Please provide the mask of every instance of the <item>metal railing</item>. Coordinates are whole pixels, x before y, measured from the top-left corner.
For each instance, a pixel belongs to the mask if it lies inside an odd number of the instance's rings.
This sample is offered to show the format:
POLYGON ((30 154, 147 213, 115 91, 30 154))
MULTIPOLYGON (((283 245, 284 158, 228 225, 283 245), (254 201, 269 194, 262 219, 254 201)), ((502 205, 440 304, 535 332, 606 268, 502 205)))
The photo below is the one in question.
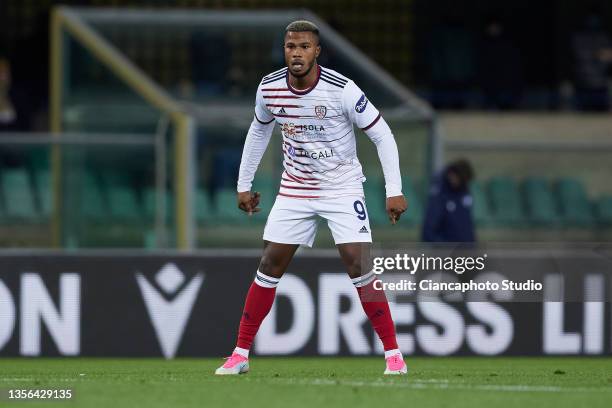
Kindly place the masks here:
MULTIPOLYGON (((174 174, 176 201, 176 233, 178 249, 190 250, 194 248, 194 236, 192 206, 192 196, 194 179, 193 160, 188 160, 194 149, 194 128, 193 119, 183 111, 181 105, 159 86, 143 71, 127 59, 124 55, 86 23, 74 9, 60 5, 53 10, 50 29, 51 52, 50 91, 51 110, 50 123, 52 132, 57 136, 61 136, 62 126, 62 108, 64 64, 64 30, 94 55, 133 90, 158 109, 173 122, 175 130, 174 139, 175 169, 174 174)), ((60 153, 56 148, 52 155, 52 163, 54 178, 54 189, 59 189, 60 153)), ((55 214, 57 224, 61 223, 61 215, 55 214)), ((55 208, 60 208, 61 203, 56 203, 55 208)), ((54 197, 61 197, 56 193, 54 197)))

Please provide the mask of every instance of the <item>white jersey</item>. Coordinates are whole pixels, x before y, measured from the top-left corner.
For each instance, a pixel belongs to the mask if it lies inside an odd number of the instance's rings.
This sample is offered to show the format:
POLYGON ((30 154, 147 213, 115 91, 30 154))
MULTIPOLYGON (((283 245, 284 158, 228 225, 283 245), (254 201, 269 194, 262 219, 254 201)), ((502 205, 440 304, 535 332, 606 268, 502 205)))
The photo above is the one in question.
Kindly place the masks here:
MULTIPOLYGON (((305 90, 296 90, 289 84, 287 68, 283 68, 264 77, 257 90, 254 125, 265 126, 277 122, 282 133, 283 171, 279 192, 279 196, 314 199, 350 195, 363 195, 362 183, 366 180, 356 153, 356 143, 353 124, 367 132, 382 120, 379 112, 353 81, 330 69, 318 66, 318 74, 314 85, 305 90)), ((249 190, 253 175, 249 169, 254 163, 249 158, 252 143, 245 143, 237 191, 249 190)), ((401 181, 399 177, 399 162, 395 159, 397 177, 392 180, 387 180, 389 172, 385 171, 388 194, 390 185, 393 195, 401 194, 401 181)), ((397 148, 386 122, 384 126, 390 138, 397 157, 397 148)), ((254 132, 253 125, 249 133, 254 132)), ((255 155, 261 157, 258 151, 255 155)))

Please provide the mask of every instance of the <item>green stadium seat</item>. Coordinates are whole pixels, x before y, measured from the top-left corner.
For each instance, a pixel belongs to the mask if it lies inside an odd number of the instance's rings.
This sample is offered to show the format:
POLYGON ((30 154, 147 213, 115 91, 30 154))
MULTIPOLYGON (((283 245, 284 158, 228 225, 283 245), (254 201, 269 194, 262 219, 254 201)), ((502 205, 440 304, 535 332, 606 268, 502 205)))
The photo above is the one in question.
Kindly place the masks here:
POLYGON ((80 213, 86 220, 98 222, 108 222, 108 211, 100 183, 94 174, 89 171, 86 171, 81 181, 80 196, 80 213))
POLYGON ((53 209, 53 190, 51 173, 48 168, 42 168, 34 173, 35 191, 38 204, 39 212, 44 219, 50 219, 53 209))
MULTIPOLYGON (((155 189, 151 187, 145 189, 143 193, 142 201, 143 201, 144 212, 147 222, 154 224, 156 215, 157 203, 157 193, 155 189)), ((164 197, 166 209, 165 208, 166 214, 165 221, 168 222, 174 217, 174 212, 172 192, 167 190, 164 197)))
POLYGON ((526 215, 529 221, 536 225, 549 226, 559 222, 554 196, 551 188, 548 182, 544 179, 537 177, 530 177, 525 180, 523 184, 523 194, 525 202, 526 215))
POLYGON ((35 198, 29 176, 28 171, 24 168, 18 168, 16 169, 4 169, 1 176, 4 199, 5 212, 5 216, 10 219, 18 219, 26 221, 35 221, 40 217, 36 210, 35 202, 35 198))
POLYGON ((562 222, 568 226, 580 227, 584 227, 592 225, 594 221, 592 206, 588 199, 584 186, 579 180, 570 178, 563 178, 558 180, 556 185, 557 199, 558 199, 562 222))
POLYGON ((215 209, 218 222, 222 223, 233 224, 244 222, 244 216, 241 210, 238 209, 237 204, 236 192, 234 188, 224 188, 217 191, 214 198, 215 209))
POLYGON ((606 195, 601 197, 600 197, 597 203, 597 209, 596 213, 598 222, 605 225, 612 225, 612 195, 606 195))
POLYGON ((277 181, 275 181, 273 177, 256 176, 254 180, 252 190, 260 192, 261 196, 260 198, 261 202, 260 206, 261 212, 253 219, 258 222, 265 222, 275 201, 279 186, 277 181))
POLYGON ((402 176, 402 191, 407 200, 408 206, 407 211, 403 214, 401 220, 411 225, 417 225, 422 221, 423 215, 423 203, 422 199, 417 192, 416 184, 409 176, 402 176))
POLYGON ((489 182, 489 194, 495 223, 504 226, 514 227, 524 223, 524 219, 518 187, 515 181, 508 177, 494 177, 489 182))
POLYGON ((368 214, 373 225, 387 225, 389 222, 386 212, 386 196, 384 184, 384 180, 379 177, 368 177, 363 186, 364 190, 368 214))
POLYGON ((207 223, 213 221, 215 218, 215 214, 207 191, 201 188, 198 188, 195 193, 195 205, 193 210, 196 221, 199 224, 207 223))
MULTIPOLYGON (((150 187, 144 189, 142 192, 142 204, 144 212, 144 216, 147 227, 143 239, 144 246, 148 249, 154 249, 158 247, 158 237, 155 223, 156 221, 156 217, 157 197, 155 188, 150 187)), ((174 216, 174 212, 172 194, 169 190, 164 196, 164 203, 166 207, 165 211, 166 211, 164 223, 165 223, 165 234, 169 235, 164 238, 172 242, 172 237, 174 232, 172 226, 168 225, 172 220, 174 216)))
POLYGON ((118 174, 109 173, 105 173, 103 177, 105 182, 108 196, 110 215, 112 219, 127 222, 138 222, 142 217, 142 212, 139 205, 137 191, 129 185, 127 181, 118 174))
POLYGON ((484 188, 481 181, 476 180, 471 183, 470 188, 470 192, 472 196, 473 200, 472 214, 474 221, 477 225, 484 226, 491 223, 492 219, 490 204, 484 188))

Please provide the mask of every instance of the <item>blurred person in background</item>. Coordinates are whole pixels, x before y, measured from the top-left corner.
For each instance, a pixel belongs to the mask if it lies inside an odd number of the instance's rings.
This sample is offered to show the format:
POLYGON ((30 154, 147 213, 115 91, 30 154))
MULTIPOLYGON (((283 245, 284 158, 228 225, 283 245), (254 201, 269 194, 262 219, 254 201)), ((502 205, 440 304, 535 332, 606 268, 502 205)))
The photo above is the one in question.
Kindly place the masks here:
POLYGON ((475 232, 472 211, 473 200, 468 186, 474 175, 473 168, 467 160, 461 159, 451 163, 438 175, 434 179, 431 186, 422 231, 422 242, 475 242, 475 232))
POLYGON ((608 86, 609 75, 612 64, 612 42, 608 33, 604 30, 602 20, 598 11, 593 8, 584 20, 581 29, 573 33, 571 40, 571 48, 574 66, 574 80, 577 109, 588 111, 606 111, 610 109, 610 96, 608 86))
POLYGON ((523 85, 523 67, 521 54, 519 49, 507 31, 506 27, 501 19, 497 17, 492 17, 486 22, 479 49, 479 72, 480 86, 484 99, 484 109, 503 110, 516 109, 520 102, 523 85))

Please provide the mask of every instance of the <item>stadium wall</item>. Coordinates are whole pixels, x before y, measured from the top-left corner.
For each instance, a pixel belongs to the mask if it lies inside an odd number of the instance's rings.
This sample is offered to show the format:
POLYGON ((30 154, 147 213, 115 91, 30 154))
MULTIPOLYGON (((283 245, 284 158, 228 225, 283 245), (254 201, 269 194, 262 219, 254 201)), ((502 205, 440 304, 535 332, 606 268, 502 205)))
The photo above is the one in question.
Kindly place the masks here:
MULTIPOLYGON (((82 254, 28 253, 2 256, 0 278, 0 356, 94 356, 147 357, 223 356, 231 351, 243 304, 243 300, 258 261, 258 251, 227 250, 202 255, 160 254, 82 254)), ((611 355, 611 302, 530 302, 516 303, 426 301, 402 303, 399 298, 391 307, 397 324, 399 344, 408 355, 611 355)), ((381 346, 368 325, 354 290, 335 254, 331 252, 312 256, 297 256, 278 288, 276 305, 258 334, 254 351, 257 355, 366 355, 382 353, 381 346)))

